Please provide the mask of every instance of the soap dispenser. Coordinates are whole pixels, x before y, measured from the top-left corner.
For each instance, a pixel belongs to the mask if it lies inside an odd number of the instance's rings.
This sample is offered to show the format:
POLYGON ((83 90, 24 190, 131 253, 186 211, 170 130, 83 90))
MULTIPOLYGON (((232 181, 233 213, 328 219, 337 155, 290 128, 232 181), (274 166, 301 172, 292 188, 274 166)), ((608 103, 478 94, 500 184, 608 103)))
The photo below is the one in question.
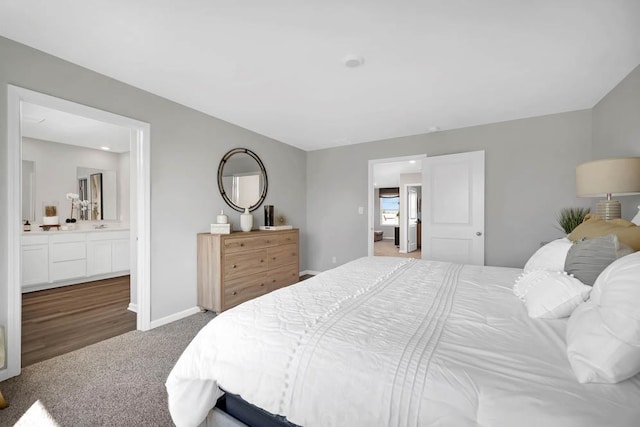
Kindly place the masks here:
POLYGON ((26 220, 23 226, 23 230, 24 232, 28 232, 31 231, 31 225, 28 220, 26 220))

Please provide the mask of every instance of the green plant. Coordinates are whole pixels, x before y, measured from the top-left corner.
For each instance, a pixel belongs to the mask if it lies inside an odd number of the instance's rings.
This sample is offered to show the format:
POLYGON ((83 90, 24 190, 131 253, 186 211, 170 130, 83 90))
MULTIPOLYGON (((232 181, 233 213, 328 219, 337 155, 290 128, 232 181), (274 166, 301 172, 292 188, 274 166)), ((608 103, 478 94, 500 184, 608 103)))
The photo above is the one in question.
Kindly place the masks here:
POLYGON ((560 225, 560 229, 566 233, 566 234, 570 234, 576 227, 582 223, 586 215, 589 214, 590 210, 589 208, 579 208, 574 207, 570 208, 563 208, 557 217, 558 224, 560 225))

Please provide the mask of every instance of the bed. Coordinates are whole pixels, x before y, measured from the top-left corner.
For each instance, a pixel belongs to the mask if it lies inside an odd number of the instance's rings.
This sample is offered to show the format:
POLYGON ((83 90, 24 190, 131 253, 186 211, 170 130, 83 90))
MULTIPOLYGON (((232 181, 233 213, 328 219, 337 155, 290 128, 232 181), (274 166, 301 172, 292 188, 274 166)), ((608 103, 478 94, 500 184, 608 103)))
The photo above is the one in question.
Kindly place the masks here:
POLYGON ((640 422, 640 376, 615 384, 579 384, 567 359, 566 337, 567 319, 532 319, 513 292, 513 285, 522 270, 386 257, 365 257, 248 302, 220 314, 199 332, 180 358, 166 381, 171 416, 178 427, 199 425, 225 392, 299 426, 600 426, 604 425, 637 426, 640 422))

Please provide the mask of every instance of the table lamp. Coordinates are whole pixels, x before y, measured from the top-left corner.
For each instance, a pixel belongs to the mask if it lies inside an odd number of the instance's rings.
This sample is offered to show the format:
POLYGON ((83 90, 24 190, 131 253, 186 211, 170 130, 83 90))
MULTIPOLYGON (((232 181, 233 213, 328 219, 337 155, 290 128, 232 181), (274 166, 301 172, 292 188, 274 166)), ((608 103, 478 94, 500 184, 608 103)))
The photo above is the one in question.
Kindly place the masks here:
POLYGON ((621 203, 616 200, 612 200, 612 196, 624 196, 636 194, 640 194, 640 157, 632 157, 628 158, 617 158, 597 160, 578 165, 576 169, 576 185, 578 197, 606 197, 606 200, 599 201, 596 206, 596 214, 607 220, 621 218, 621 203))

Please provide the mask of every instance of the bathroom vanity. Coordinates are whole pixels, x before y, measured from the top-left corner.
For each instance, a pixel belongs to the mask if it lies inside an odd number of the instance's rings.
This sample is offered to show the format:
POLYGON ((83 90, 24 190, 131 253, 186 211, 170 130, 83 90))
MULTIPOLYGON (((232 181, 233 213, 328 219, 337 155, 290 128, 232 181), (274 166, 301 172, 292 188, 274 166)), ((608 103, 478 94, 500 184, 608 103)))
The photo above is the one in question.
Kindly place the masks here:
POLYGON ((27 292, 51 288, 88 281, 96 280, 128 274, 130 270, 130 246, 131 242, 129 229, 123 228, 106 228, 102 229, 86 229, 67 231, 25 232, 22 236, 22 292, 27 292))

